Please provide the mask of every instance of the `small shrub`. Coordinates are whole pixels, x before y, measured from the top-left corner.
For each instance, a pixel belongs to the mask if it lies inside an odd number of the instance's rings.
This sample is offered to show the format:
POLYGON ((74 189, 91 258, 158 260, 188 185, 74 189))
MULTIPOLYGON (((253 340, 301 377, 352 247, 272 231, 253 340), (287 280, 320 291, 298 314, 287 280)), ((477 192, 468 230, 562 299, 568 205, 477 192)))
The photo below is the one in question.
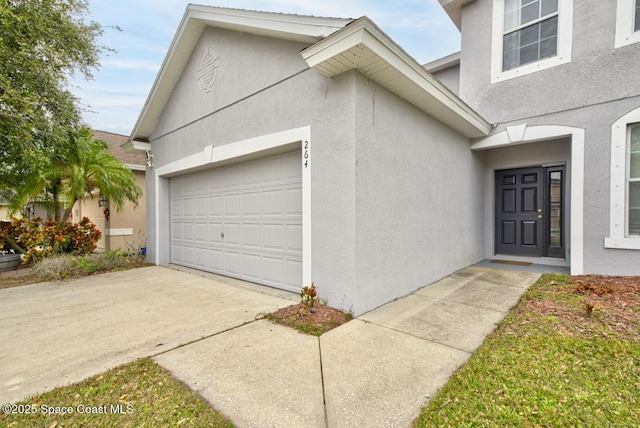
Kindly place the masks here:
POLYGON ((79 277, 90 275, 96 273, 130 269, 145 266, 145 258, 137 255, 130 255, 117 251, 109 251, 99 254, 93 254, 82 256, 76 256, 68 254, 51 257, 40 261, 33 266, 33 273, 40 281, 53 281, 79 277))
POLYGON ((0 247, 11 247, 18 250, 24 254, 23 263, 25 264, 42 260, 51 256, 64 253, 75 254, 87 254, 97 248, 97 243, 101 236, 101 232, 85 217, 78 223, 67 222, 61 229, 54 220, 44 220, 40 218, 28 219, 22 218, 13 220, 9 227, 3 225, 0 240, 0 247))
POLYGON ((312 285, 303 287, 300 294, 301 298, 301 303, 304 304, 307 309, 311 310, 315 304, 319 303, 319 298, 317 292, 314 282, 312 282, 312 285))

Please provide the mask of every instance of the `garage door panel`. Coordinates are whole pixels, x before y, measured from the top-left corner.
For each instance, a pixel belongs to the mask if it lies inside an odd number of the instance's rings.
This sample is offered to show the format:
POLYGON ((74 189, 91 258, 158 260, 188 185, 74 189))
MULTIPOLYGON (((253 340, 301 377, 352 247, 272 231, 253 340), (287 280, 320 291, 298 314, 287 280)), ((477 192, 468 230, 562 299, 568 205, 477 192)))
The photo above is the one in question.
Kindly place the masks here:
POLYGON ((224 272, 237 277, 240 276, 240 254, 236 252, 226 251, 224 253, 224 272))
POLYGON ((217 217, 222 218, 224 215, 224 196, 213 196, 209 198, 208 206, 209 210, 209 217, 217 217))
POLYGON ((171 246, 172 252, 172 261, 173 261, 177 263, 182 263, 183 261, 183 255, 182 246, 177 244, 175 244, 171 246))
POLYGON ((195 252, 193 247, 187 246, 183 246, 182 252, 183 254, 183 261, 186 265, 191 266, 195 265, 195 252))
POLYGON ((196 231, 195 236, 195 240, 198 242, 205 243, 209 241, 208 234, 208 224, 204 223, 198 223, 195 225, 196 231))
POLYGON ((260 249, 260 224, 242 224, 241 228, 242 244, 243 248, 260 249))
POLYGON ((224 223, 224 236, 223 241, 225 245, 240 246, 240 224, 236 223, 224 223))
POLYGON ((184 236, 183 231, 183 225, 182 223, 178 221, 174 221, 173 223, 172 221, 172 230, 171 237, 172 235, 172 240, 177 239, 183 239, 184 236))
POLYGON ((183 201, 180 199, 176 199, 171 201, 171 208, 172 216, 177 217, 182 217, 183 215, 183 201))
POLYGON ((228 190, 232 190, 239 187, 243 184, 243 168, 244 168, 243 164, 239 164, 241 165, 236 165, 228 167, 227 171, 225 171, 224 180, 224 187, 228 190))
POLYGON ((261 257, 257 255, 253 254, 240 254, 240 262, 241 276, 246 279, 256 282, 260 281, 260 273, 261 257))
POLYGON ((263 216, 282 216, 283 210, 283 190, 272 190, 263 192, 263 216))
POLYGON ((302 188, 290 188, 285 191, 284 202, 284 214, 287 216, 302 216, 302 188))
POLYGON ((208 238, 210 243, 215 244, 222 244, 223 241, 222 234, 224 230, 224 227, 222 223, 210 223, 208 228, 209 230, 208 238))
POLYGON ((285 234, 284 232, 285 240, 285 249, 292 252, 302 254, 302 225, 287 225, 285 228, 285 234))
POLYGON ((260 192, 252 192, 250 193, 244 193, 242 196, 242 217, 256 217, 260 215, 260 192))
POLYGON ((222 250, 209 250, 209 265, 212 271, 218 273, 224 273, 224 254, 222 250))
POLYGON ((195 236, 195 225, 192 223, 183 223, 183 240, 188 241, 193 241, 195 236))
POLYGON ((295 152, 214 169, 171 179, 171 262, 292 291, 300 290, 302 279, 302 172, 299 152, 295 152))
POLYGON ((195 215, 195 202, 193 198, 185 198, 183 201, 183 216, 186 217, 194 217, 195 215))
POLYGON ((263 280, 271 285, 281 285, 283 281, 283 276, 284 270, 283 268, 284 262, 282 258, 278 258, 265 256, 262 260, 263 268, 263 280))
POLYGON ((196 197, 195 208, 195 215, 198 217, 206 217, 208 213, 208 198, 204 197, 198 197, 197 199, 196 197))
POLYGON ((226 217, 235 216, 239 216, 240 212, 240 195, 236 194, 226 195, 224 198, 224 213, 226 217))
POLYGON ((209 267, 209 261, 208 250, 205 248, 196 248, 195 251, 196 256, 195 260, 195 264, 198 268, 203 269, 205 269, 209 267))
POLYGON ((283 250, 284 228, 282 224, 263 224, 263 249, 282 251, 283 250))

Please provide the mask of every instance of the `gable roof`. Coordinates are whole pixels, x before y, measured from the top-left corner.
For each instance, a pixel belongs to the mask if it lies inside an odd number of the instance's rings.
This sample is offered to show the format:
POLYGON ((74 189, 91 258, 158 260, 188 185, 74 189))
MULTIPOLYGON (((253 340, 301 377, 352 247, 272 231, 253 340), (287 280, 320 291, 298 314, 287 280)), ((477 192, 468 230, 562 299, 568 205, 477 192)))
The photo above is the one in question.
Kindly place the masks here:
POLYGON ((353 68, 448 126, 469 138, 477 138, 487 136, 491 129, 491 125, 456 95, 431 75, 427 70, 408 54, 367 17, 363 17, 318 43, 302 51, 302 55, 309 65, 327 76, 333 77, 353 68))
POLYGON ((203 32, 207 26, 234 30, 257 35, 313 44, 324 38, 353 21, 353 19, 329 18, 244 10, 189 4, 187 8, 140 115, 131 134, 131 140, 145 140, 153 131, 185 67, 203 32))
POLYGON ((205 28, 209 26, 294 41, 306 42, 312 45, 300 53, 308 65, 327 76, 332 77, 349 70, 355 69, 470 139, 489 135, 491 125, 436 79, 368 18, 353 19, 325 18, 204 6, 189 5, 130 137, 130 141, 124 148, 128 150, 149 150, 148 138, 154 130, 189 59, 205 28))

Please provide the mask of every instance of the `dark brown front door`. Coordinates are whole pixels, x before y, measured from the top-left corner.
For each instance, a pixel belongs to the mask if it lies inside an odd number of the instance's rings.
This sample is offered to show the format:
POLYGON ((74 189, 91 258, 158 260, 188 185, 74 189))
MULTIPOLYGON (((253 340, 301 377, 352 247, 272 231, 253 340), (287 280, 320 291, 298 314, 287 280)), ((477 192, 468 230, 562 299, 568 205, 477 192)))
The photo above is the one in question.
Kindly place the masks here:
POLYGON ((564 204, 564 165, 553 167, 534 167, 496 171, 496 253, 532 257, 564 257, 564 236, 563 232, 564 204))

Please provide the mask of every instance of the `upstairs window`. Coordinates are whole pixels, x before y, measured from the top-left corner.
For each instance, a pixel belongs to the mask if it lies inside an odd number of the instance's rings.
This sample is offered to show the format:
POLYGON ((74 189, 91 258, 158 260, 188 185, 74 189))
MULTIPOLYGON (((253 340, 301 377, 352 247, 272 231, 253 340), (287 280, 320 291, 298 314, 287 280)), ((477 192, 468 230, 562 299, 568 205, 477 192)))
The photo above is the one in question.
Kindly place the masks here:
POLYGON ((491 67, 491 84, 536 72, 567 63, 571 61, 573 27, 573 0, 493 0, 491 67))
POLYGON ((558 51, 558 0, 506 0, 504 14, 503 61, 503 72, 545 58, 556 56, 558 51))
POLYGON ((640 0, 617 0, 616 23, 615 40, 614 44, 615 48, 618 48, 640 42, 640 0))
POLYGON ((629 146, 628 169, 628 235, 640 235, 640 122, 629 126, 629 146))

